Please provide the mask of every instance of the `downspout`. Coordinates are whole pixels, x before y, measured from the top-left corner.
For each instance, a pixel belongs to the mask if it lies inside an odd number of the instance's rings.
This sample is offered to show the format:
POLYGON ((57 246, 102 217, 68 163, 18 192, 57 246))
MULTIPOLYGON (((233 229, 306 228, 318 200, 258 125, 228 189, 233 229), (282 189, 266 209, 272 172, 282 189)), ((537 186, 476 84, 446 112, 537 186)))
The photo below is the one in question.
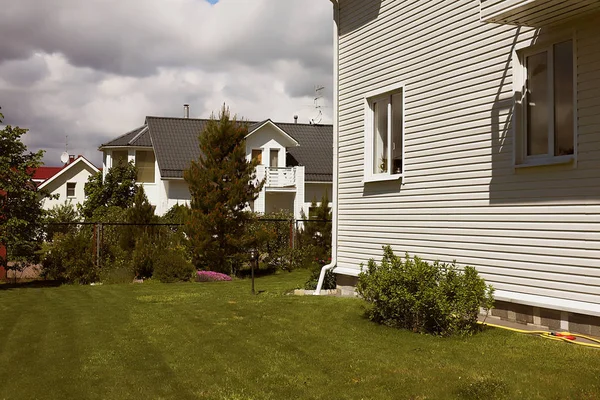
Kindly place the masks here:
POLYGON ((338 227, 338 189, 339 164, 338 160, 339 150, 338 129, 339 131, 339 70, 338 66, 339 62, 339 0, 330 0, 333 5, 333 11, 334 25, 333 29, 334 43, 334 55, 333 78, 334 83, 333 98, 333 108, 334 112, 333 121, 333 149, 332 204, 332 246, 331 244, 332 257, 330 263, 322 267, 317 286, 313 295, 320 295, 326 272, 336 267, 337 263, 338 227))

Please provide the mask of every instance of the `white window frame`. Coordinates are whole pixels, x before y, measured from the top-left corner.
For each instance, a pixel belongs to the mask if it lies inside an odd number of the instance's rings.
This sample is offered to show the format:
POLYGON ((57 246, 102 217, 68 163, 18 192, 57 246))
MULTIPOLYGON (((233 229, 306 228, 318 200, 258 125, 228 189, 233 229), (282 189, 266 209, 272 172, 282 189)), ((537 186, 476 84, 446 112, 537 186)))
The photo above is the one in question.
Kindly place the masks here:
POLYGON ((76 195, 76 191, 77 183, 75 182, 67 182, 66 185, 66 198, 72 199, 77 197, 76 195), (71 196, 69 196, 69 186, 70 184, 74 185, 73 188, 73 195, 71 196))
POLYGON ((551 40, 518 49, 512 54, 515 62, 513 83, 515 96, 515 113, 516 111, 514 162, 515 168, 549 165, 570 164, 576 165, 578 136, 577 99, 577 41, 574 33, 569 35, 555 36, 551 40), (548 137, 548 154, 536 155, 527 155, 527 97, 525 85, 527 78, 526 58, 544 51, 547 52, 549 71, 549 109, 551 107, 548 137), (554 46, 557 44, 572 40, 573 52, 573 139, 573 154, 556 156, 554 152, 555 148, 554 133, 555 120, 554 115, 554 46))
MULTIPOLYGON (((364 98, 364 171, 363 182, 373 182, 397 180, 405 177, 405 137, 406 133, 405 129, 406 111, 406 86, 402 83, 397 83, 366 94, 364 98), (373 103, 387 96, 391 97, 401 91, 402 98, 402 173, 396 173, 389 172, 379 173, 373 173, 373 167, 374 163, 373 159, 374 155, 374 118, 373 103)), ((389 161, 389 169, 393 168, 392 155, 392 132, 390 128, 392 124, 391 107, 391 100, 387 106, 391 108, 388 111, 388 150, 387 158, 389 161)))

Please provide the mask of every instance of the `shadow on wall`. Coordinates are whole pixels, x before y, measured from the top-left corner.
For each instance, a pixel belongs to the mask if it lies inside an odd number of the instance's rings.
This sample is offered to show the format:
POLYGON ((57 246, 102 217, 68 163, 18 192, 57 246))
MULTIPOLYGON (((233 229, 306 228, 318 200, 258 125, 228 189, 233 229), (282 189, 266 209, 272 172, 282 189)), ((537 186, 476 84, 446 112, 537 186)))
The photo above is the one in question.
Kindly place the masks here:
POLYGON ((340 23, 339 32, 340 37, 353 32, 359 29, 378 18, 381 8, 382 0, 339 0, 340 5, 339 10, 339 19, 340 23))
MULTIPOLYGON (((510 97, 507 92, 513 93, 512 84, 515 64, 512 60, 522 28, 517 28, 511 46, 506 48, 504 73, 498 84, 497 93, 491 111, 491 122, 492 146, 491 150, 492 176, 489 188, 490 204, 495 205, 553 203, 563 200, 584 199, 600 199, 600 186, 589 184, 591 178, 590 169, 580 165, 576 168, 571 164, 537 167, 515 168, 515 161, 522 152, 523 134, 519 128, 521 117, 520 101, 525 90, 524 86, 510 97)), ((540 28, 535 32, 533 44, 551 44, 556 42, 556 28, 540 28)), ((600 180, 600 170, 592 179, 600 180)), ((579 161, 583 157, 579 148, 579 161)))

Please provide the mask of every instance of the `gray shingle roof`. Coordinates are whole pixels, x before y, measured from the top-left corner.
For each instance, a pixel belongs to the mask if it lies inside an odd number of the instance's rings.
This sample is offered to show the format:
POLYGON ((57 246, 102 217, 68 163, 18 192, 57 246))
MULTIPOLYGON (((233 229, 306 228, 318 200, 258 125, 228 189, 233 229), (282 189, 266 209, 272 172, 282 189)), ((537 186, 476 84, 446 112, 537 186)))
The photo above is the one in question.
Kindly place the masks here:
POLYGON ((208 120, 199 119, 195 119, 156 117, 147 117, 146 122, 148 126, 154 147, 156 158, 163 178, 182 178, 184 170, 188 168, 191 161, 199 159, 200 153, 198 141, 198 137, 208 120))
POLYGON ((301 165, 305 166, 305 180, 309 182, 331 182, 333 169, 333 129, 332 125, 315 125, 288 123, 277 123, 275 124, 295 139, 300 145, 297 147, 288 148, 288 164, 293 165, 301 165))
POLYGON ((146 128, 146 124, 133 130, 107 143, 101 145, 101 147, 121 147, 125 146, 146 147, 152 147, 152 142, 148 130, 141 132, 146 128))
MULTIPOLYGON (((145 125, 101 146, 101 147, 126 146, 153 146, 162 178, 182 178, 184 170, 188 168, 191 161, 199 159, 200 153, 198 139, 208 120, 202 119, 158 117, 147 116, 145 125), (143 133, 145 127, 149 128, 143 133)), ((301 146, 288 149, 287 162, 289 166, 305 165, 305 180, 309 182, 332 182, 332 157, 333 130, 331 125, 315 125, 284 123, 274 123, 295 139, 301 146)), ((265 121, 261 122, 245 121, 249 126, 249 132, 261 126, 265 121)))

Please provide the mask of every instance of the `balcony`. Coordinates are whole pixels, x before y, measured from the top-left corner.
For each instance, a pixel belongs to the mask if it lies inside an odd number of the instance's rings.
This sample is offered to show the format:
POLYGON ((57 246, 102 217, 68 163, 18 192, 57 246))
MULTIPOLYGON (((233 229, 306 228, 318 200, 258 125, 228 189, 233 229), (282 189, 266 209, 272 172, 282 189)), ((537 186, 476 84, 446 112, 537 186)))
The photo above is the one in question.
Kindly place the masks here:
POLYGON ((484 0, 480 0, 480 13, 482 22, 514 25, 534 27, 543 27, 562 23, 572 19, 579 18, 591 13, 600 11, 600 2, 596 0, 484 0))
POLYGON ((259 165, 256 171, 257 179, 260 180, 265 179, 265 188, 270 191, 288 191, 295 190, 297 185, 297 167, 282 167, 278 168, 274 167, 267 167, 259 165))

